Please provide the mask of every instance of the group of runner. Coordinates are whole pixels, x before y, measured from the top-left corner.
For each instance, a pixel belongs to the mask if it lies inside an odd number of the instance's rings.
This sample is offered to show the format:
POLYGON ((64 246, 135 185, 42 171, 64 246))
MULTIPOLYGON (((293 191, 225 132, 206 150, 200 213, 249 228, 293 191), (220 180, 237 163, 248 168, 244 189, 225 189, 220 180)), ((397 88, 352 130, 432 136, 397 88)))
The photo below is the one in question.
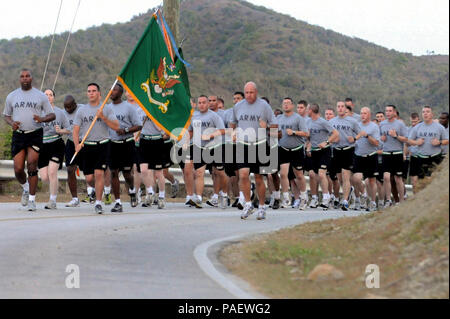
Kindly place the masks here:
POLYGON ((58 171, 66 163, 71 200, 65 207, 79 207, 76 172, 79 168, 84 174, 87 186, 87 202, 94 204, 95 213, 104 214, 103 203, 112 204, 111 189, 115 200, 112 212, 123 212, 119 176, 122 171, 132 208, 136 206, 166 208, 166 178, 172 185, 172 198, 177 196, 179 183, 167 169, 177 164, 182 168, 186 195, 185 205, 201 209, 203 204, 205 170, 209 169, 213 182, 213 195, 205 201, 206 205, 223 208, 234 207, 242 211, 241 218, 246 219, 257 209, 257 220, 265 220, 267 208, 277 209, 291 207, 302 210, 309 208, 376 211, 403 201, 406 197, 405 184, 408 173, 415 188, 419 179, 430 175, 434 166, 440 163, 448 151, 448 113, 442 113, 435 121, 431 106, 423 106, 421 116, 415 112, 410 117, 411 126, 407 128, 395 105, 389 105, 375 114, 367 107, 363 107, 359 114, 355 114, 353 100, 348 98, 325 110, 322 118, 319 105, 302 100, 297 103, 287 96, 281 103, 282 107, 273 111, 268 99, 258 97, 257 85, 251 81, 246 84, 243 92, 237 91, 233 96, 234 107, 224 110, 224 100, 212 95, 202 95, 190 101, 194 111, 190 126, 181 140, 175 141, 152 121, 120 84, 115 85, 110 96, 111 102, 101 110, 101 92, 98 83, 87 84, 87 105, 77 104, 73 96, 65 95, 64 110, 54 105, 55 92, 49 89, 42 92, 32 87, 32 74, 25 68, 20 74, 21 87, 10 93, 7 97, 3 114, 6 121, 14 129, 11 144, 15 175, 23 189, 22 204, 30 211, 36 211, 35 197, 39 175, 43 182, 48 182, 50 197, 45 209, 57 209, 58 171), (94 119, 98 118, 91 131, 87 132, 94 119), (25 161, 27 165, 28 179, 25 171, 25 161), (309 194, 306 186, 309 176, 309 194))

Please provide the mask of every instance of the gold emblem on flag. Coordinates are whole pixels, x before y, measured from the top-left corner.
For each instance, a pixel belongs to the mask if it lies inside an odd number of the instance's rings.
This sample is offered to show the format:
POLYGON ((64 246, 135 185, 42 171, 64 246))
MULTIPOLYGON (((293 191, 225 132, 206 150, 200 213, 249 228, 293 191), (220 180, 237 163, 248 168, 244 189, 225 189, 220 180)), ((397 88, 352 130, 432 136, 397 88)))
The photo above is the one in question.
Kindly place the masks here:
POLYGON ((160 64, 156 73, 153 69, 147 81, 141 84, 141 88, 147 93, 150 103, 158 105, 162 113, 166 113, 170 102, 168 99, 164 102, 159 101, 152 97, 151 92, 150 85, 152 85, 155 93, 161 94, 163 98, 170 96, 174 94, 174 90, 171 90, 175 85, 181 83, 178 79, 181 76, 177 75, 169 75, 167 71, 168 67, 166 63, 166 57, 160 59, 160 64))

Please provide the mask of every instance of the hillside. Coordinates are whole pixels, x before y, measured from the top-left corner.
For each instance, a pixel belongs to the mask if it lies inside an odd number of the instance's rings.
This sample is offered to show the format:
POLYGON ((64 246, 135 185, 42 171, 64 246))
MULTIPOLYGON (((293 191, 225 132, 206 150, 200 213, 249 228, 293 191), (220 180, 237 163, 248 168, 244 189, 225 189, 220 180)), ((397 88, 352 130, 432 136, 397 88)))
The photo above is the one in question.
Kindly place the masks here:
POLYGON ((271 298, 313 298, 403 298, 449 298, 449 163, 448 158, 433 175, 432 180, 425 181, 426 187, 403 204, 385 211, 368 214, 358 217, 310 223, 253 238, 246 238, 239 243, 226 247, 221 252, 221 261, 231 272, 247 281, 259 292, 271 298), (380 269, 380 289, 367 289, 366 284, 366 266, 375 263, 380 269), (313 272, 316 266, 324 264, 332 265, 341 274, 333 279, 313 272))
MULTIPOLYGON (((358 106, 369 105, 376 109, 381 108, 387 103, 394 103, 404 112, 415 110, 424 103, 429 103, 441 110, 449 108, 448 56, 430 56, 416 57, 384 48, 360 39, 351 38, 239 0, 184 0, 182 4, 180 33, 182 38, 187 37, 183 46, 186 60, 194 66, 190 71, 191 90, 194 95, 215 93, 225 98, 227 106, 231 106, 231 95, 235 90, 242 89, 244 82, 254 80, 259 86, 261 94, 267 96, 276 107, 284 96, 291 96, 296 100, 301 98, 317 102, 321 105, 334 105, 336 100, 349 96, 353 97, 358 106)), ((56 88, 57 100, 60 105, 65 94, 73 94, 80 102, 85 100, 85 84, 97 80, 106 91, 124 64, 148 22, 151 12, 133 18, 131 22, 112 25, 106 24, 73 34, 56 88)), ((21 67, 30 67, 34 72, 35 86, 40 87, 51 37, 0 40, 0 101, 4 101, 6 94, 18 86, 18 73, 21 67)), ((46 86, 52 85, 64 46, 67 33, 56 36, 54 48, 46 81, 46 86)))

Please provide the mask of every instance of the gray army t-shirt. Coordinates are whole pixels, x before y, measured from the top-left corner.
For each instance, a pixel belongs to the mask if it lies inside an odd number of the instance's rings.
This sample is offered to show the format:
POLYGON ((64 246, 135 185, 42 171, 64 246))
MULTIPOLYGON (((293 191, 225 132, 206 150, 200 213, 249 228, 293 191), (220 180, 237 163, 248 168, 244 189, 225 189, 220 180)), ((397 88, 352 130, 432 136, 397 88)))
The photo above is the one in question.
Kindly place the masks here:
POLYGON ((357 121, 352 117, 347 116, 343 118, 337 117, 332 118, 329 122, 333 127, 335 129, 339 132, 339 141, 332 144, 333 148, 339 148, 351 146, 355 145, 347 140, 350 136, 354 138, 360 131, 360 128, 357 121))
MULTIPOLYGON (((113 110, 119 123, 121 129, 130 128, 134 126, 141 126, 142 122, 138 116, 136 107, 125 101, 118 104, 108 104, 113 110)), ((125 140, 129 138, 133 137, 133 133, 129 133, 122 135, 118 135, 117 132, 109 128, 110 136, 111 140, 116 141, 125 140)))
POLYGON ((43 142, 45 143, 49 143, 54 141, 60 138, 61 136, 56 132, 55 127, 57 125, 62 129, 69 129, 69 123, 66 116, 64 111, 58 107, 55 106, 54 109, 55 116, 55 120, 51 122, 49 122, 41 123, 43 128, 43 142))
MULTIPOLYGON (((355 154, 358 156, 365 156, 373 153, 379 150, 379 146, 374 145, 370 143, 368 138, 362 137, 356 141, 355 146, 355 154)), ((380 133, 378 125, 372 122, 365 124, 361 122, 359 124, 360 130, 365 132, 371 137, 379 141, 380 139, 380 133)))
MULTIPOLYGON (((69 113, 64 109, 63 111, 66 117, 68 122, 68 126, 67 129, 72 132, 73 132, 73 127, 76 115, 77 112, 80 107, 80 106, 78 103, 77 106, 75 110, 71 113, 69 113)), ((68 138, 69 140, 73 141, 73 135, 69 133, 68 138)))
POLYGON ((253 104, 249 104, 245 99, 236 104, 233 108, 233 115, 230 123, 236 124, 237 141, 242 142, 257 142, 266 140, 267 136, 266 129, 260 129, 260 121, 266 122, 268 127, 273 124, 276 124, 276 120, 273 112, 269 104, 263 99, 258 98, 253 104))
POLYGON ((201 147, 217 145, 222 143, 222 137, 217 137, 209 141, 205 140, 201 140, 201 135, 206 134, 211 134, 218 130, 222 130, 226 128, 225 127, 223 121, 219 115, 215 112, 209 110, 203 113, 199 112, 198 114, 193 116, 190 127, 189 126, 189 131, 193 131, 193 144, 201 147))
POLYGON ((312 148, 316 148, 320 147, 318 145, 326 141, 333 131, 334 129, 330 123, 320 116, 317 120, 310 119, 310 121, 308 121, 308 127, 310 134, 310 140, 312 148))
MULTIPOLYGON (((89 104, 85 104, 87 105, 80 106, 75 117, 74 126, 80 126, 80 131, 79 135, 80 139, 83 139, 95 117, 97 112, 100 108, 100 104, 96 106, 92 106, 89 104)), ((98 118, 87 138, 86 141, 92 141, 94 142, 109 139, 109 128, 105 122, 98 118)), ((110 106, 106 105, 103 109, 103 113, 106 118, 111 121, 117 121, 115 114, 113 110, 110 106)))
POLYGON ((33 88, 24 92, 20 87, 9 94, 6 99, 3 115, 11 117, 13 121, 21 122, 19 129, 25 131, 35 130, 41 128, 41 123, 36 123, 33 118, 34 115, 45 116, 53 112, 52 106, 50 104, 46 95, 37 89, 33 88))
POLYGON ((162 129, 159 128, 148 116, 145 112, 146 111, 142 110, 140 107, 136 109, 137 114, 139 118, 142 122, 143 124, 143 128, 141 134, 144 135, 150 135, 155 136, 160 134, 162 138, 163 133, 162 129))
POLYGON ((447 131, 441 124, 434 122, 427 124, 423 122, 416 125, 410 132, 409 139, 414 140, 423 138, 425 142, 421 145, 417 147, 417 154, 428 156, 440 153, 442 152, 441 145, 435 146, 431 145, 431 141, 435 138, 439 140, 448 140, 449 136, 447 131))
POLYGON ((296 113, 295 113, 290 116, 283 114, 279 115, 276 119, 279 129, 282 133, 282 137, 277 144, 285 148, 292 149, 304 144, 304 140, 302 137, 294 135, 290 136, 287 133, 287 129, 290 129, 294 131, 300 131, 307 132, 308 130, 305 119, 296 113))
POLYGON ((404 123, 398 120, 394 120, 393 122, 389 122, 389 120, 386 120, 380 123, 380 136, 386 136, 387 140, 383 142, 383 152, 398 152, 403 151, 403 143, 396 138, 391 137, 389 134, 389 130, 396 130, 397 135, 407 137, 408 135, 407 129, 404 123))

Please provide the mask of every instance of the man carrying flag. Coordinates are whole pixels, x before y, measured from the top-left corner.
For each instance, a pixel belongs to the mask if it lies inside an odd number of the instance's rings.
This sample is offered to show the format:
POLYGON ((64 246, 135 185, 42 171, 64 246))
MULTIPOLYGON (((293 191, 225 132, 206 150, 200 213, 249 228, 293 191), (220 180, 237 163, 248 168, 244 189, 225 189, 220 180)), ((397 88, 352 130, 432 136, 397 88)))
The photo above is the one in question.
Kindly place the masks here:
POLYGON ((96 195, 95 212, 100 214, 104 213, 101 203, 104 185, 104 175, 107 165, 108 148, 110 143, 109 128, 115 131, 121 128, 112 108, 108 105, 101 109, 100 106, 100 88, 98 84, 94 83, 90 83, 87 88, 87 95, 89 103, 79 108, 75 117, 73 131, 73 139, 77 153, 83 151, 82 157, 84 161, 82 168, 88 184, 95 178, 95 191, 96 195), (88 127, 93 123, 96 116, 98 116, 98 120, 93 127, 90 132, 88 127), (84 144, 78 142, 83 135, 84 144))

